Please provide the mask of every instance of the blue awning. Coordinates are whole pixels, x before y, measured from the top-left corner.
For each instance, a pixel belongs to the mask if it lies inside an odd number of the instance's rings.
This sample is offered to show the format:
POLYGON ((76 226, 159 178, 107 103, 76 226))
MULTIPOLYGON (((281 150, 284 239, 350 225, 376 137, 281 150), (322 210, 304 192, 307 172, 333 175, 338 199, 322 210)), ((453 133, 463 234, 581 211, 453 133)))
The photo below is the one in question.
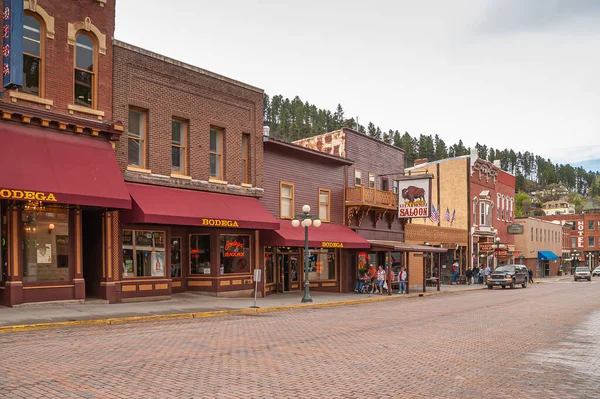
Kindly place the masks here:
POLYGON ((538 251, 538 260, 558 260, 559 258, 558 256, 551 251, 538 251))

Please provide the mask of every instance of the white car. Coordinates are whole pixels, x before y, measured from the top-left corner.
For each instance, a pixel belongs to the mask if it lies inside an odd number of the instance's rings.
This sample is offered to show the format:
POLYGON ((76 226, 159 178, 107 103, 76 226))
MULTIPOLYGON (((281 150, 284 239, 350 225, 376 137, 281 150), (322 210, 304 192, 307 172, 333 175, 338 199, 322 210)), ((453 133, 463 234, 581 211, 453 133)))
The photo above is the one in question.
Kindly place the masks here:
POLYGON ((584 279, 590 281, 592 276, 589 269, 586 267, 577 267, 575 270, 574 277, 574 281, 578 281, 580 279, 584 279))
POLYGON ((592 272, 592 276, 600 276, 600 266, 599 266, 595 268, 592 272))

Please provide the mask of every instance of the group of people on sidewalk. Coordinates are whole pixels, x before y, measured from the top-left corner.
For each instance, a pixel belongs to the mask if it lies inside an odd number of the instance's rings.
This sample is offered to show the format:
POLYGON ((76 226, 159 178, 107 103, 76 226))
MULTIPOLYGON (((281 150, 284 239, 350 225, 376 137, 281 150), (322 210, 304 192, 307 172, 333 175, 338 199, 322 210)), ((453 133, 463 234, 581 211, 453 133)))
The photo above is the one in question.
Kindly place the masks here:
POLYGON ((366 293, 383 294, 384 289, 392 293, 392 284, 394 279, 397 279, 399 286, 398 294, 402 294, 406 292, 406 285, 407 273, 404 267, 401 267, 396 277, 392 271, 387 270, 381 265, 376 269, 374 264, 370 264, 368 269, 358 280, 354 291, 358 293, 366 293))
MULTIPOLYGON (((474 265, 472 269, 468 269, 465 271, 465 275, 468 286, 471 284, 471 280, 473 280, 473 284, 480 284, 485 285, 493 269, 492 270, 488 264, 485 268, 481 267, 475 266, 474 265)), ((530 283, 533 283, 533 274, 532 270, 528 267, 528 279, 530 283)))

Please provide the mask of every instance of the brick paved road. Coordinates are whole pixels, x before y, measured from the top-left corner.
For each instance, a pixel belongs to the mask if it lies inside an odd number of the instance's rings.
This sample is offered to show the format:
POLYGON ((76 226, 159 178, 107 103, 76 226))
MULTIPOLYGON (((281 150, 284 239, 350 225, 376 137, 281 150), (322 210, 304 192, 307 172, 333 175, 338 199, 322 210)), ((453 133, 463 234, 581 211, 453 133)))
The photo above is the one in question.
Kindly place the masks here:
POLYGON ((481 291, 350 306, 204 319, 46 330, 0 334, 0 398, 64 397, 107 398, 587 398, 600 397, 600 347, 597 337, 600 333, 599 284, 568 282, 532 286, 526 289, 481 291))

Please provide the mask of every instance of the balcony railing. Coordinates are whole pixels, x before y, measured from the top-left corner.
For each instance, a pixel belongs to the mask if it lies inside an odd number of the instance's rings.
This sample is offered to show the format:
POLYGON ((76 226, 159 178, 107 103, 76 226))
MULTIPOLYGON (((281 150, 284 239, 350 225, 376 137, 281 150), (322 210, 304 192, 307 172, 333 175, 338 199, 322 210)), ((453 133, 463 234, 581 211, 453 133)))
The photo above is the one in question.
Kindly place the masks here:
POLYGON ((356 187, 346 187, 346 201, 347 205, 371 205, 376 207, 393 208, 398 208, 398 194, 395 194, 391 191, 384 191, 357 185, 356 187))

